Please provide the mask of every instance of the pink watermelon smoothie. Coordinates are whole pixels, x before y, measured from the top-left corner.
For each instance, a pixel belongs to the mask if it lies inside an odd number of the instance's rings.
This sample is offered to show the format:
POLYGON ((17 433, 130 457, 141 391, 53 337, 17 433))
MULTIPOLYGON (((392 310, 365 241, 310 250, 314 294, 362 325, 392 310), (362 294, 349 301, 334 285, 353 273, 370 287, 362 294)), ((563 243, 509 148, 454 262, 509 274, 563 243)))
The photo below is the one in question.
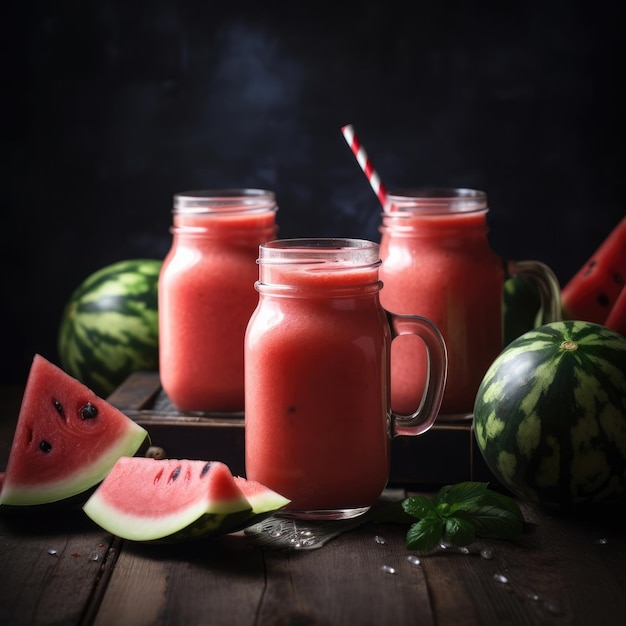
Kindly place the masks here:
MULTIPOLYGON (((380 272, 383 288, 379 297, 385 309, 398 314, 422 315, 436 324, 445 339, 449 354, 448 377, 441 409, 441 414, 458 414, 471 413, 476 393, 486 370, 502 349, 502 297, 504 274, 501 261, 491 250, 487 241, 486 211, 419 216, 386 214, 383 219, 380 253, 383 261, 380 272)), ((392 409, 400 413, 410 413, 419 405, 426 373, 423 343, 416 337, 402 337, 394 341, 392 352, 392 409)))
POLYGON ((259 299, 253 286, 258 276, 256 261, 259 244, 276 235, 275 210, 247 211, 241 209, 222 214, 174 214, 174 243, 164 262, 159 282, 160 374, 163 387, 178 409, 184 411, 242 411, 244 406, 243 375, 243 340, 247 323, 259 299))
POLYGON ((262 283, 287 283, 294 289, 285 297, 277 296, 272 289, 260 286, 259 305, 249 323, 246 340, 246 478, 260 482, 291 500, 285 509, 304 511, 360 508, 371 506, 386 486, 389 468, 389 440, 387 432, 389 328, 378 300, 377 267, 371 268, 327 271, 289 268, 289 276, 283 276, 281 267, 261 265, 262 283))

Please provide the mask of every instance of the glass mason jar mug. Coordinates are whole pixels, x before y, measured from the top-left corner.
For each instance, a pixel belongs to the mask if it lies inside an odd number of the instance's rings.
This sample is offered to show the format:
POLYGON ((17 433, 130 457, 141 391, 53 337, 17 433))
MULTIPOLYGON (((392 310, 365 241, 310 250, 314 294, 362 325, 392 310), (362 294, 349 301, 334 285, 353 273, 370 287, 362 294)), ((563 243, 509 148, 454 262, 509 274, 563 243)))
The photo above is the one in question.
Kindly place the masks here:
POLYGON ((174 196, 172 246, 164 261, 159 279, 159 343, 160 377, 163 388, 175 406, 181 411, 200 412, 242 412, 244 407, 243 343, 246 326, 258 300, 254 285, 258 273, 256 261, 259 243, 275 238, 277 230, 275 219, 277 208, 274 192, 254 189, 226 189, 179 193, 174 196))
MULTIPOLYGON (((484 192, 470 189, 425 188, 418 190, 389 194, 382 219, 380 249, 382 261, 380 275, 384 286, 380 296, 383 307, 398 314, 412 314, 424 316, 433 321, 444 335, 449 355, 448 379, 439 419, 471 419, 476 392, 489 366, 503 348, 502 306, 504 281, 507 275, 526 276, 537 283, 542 300, 543 324, 560 318, 559 284, 551 269, 539 261, 510 261, 505 263, 491 250, 487 237, 487 197, 484 192)), ((392 408, 401 412, 408 410, 421 395, 426 375, 423 365, 422 346, 408 338, 395 343, 392 364, 392 408)))
POLYGON ((310 519, 340 519, 361 515, 375 502, 386 485, 389 474, 390 438, 399 435, 420 435, 431 426, 438 412, 446 380, 447 358, 444 340, 435 325, 424 317, 389 314, 380 306, 379 251, 377 243, 352 239, 293 239, 271 241, 260 246, 258 292, 258 305, 248 324, 245 341, 245 452, 247 477, 265 484, 292 501, 281 514, 310 519), (390 348, 394 335, 418 335, 427 347, 424 358, 430 373, 423 395, 406 417, 390 411, 390 348))

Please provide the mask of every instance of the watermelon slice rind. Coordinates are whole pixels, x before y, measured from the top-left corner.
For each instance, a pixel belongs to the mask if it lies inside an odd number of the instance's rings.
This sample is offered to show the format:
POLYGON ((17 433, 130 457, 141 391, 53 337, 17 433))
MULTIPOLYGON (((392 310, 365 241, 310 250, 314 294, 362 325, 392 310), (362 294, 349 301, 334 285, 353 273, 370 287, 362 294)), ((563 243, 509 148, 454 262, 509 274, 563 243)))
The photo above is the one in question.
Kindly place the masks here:
POLYGON ((0 507, 26 507, 50 504, 57 504, 61 505, 65 502, 73 502, 76 498, 80 499, 82 494, 85 500, 92 489, 103 480, 120 456, 132 456, 141 448, 147 438, 146 431, 137 425, 137 429, 131 428, 123 441, 118 440, 110 449, 91 464, 72 477, 46 484, 28 486, 22 485, 14 486, 5 482, 0 493, 0 507))
POLYGON ((62 503, 88 497, 88 493, 104 479, 120 456, 131 456, 139 452, 150 440, 146 430, 79 381, 40 355, 35 354, 27 380, 0 494, 0 510, 62 503))
POLYGON ((83 506, 84 513, 104 530, 123 539, 143 543, 176 543, 204 538, 221 536, 239 531, 264 519, 288 504, 289 500, 261 485, 255 484, 251 503, 244 494, 246 479, 234 478, 226 465, 218 461, 211 461, 167 459, 161 460, 135 457, 119 459, 109 475, 94 492, 83 506))

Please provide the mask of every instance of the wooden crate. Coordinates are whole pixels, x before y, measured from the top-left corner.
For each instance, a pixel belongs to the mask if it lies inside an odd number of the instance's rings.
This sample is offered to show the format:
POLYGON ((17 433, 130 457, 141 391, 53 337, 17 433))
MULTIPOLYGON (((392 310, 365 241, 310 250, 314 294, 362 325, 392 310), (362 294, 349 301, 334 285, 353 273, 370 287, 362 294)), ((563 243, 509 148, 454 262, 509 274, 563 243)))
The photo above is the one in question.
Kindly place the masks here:
MULTIPOLYGON (((224 461, 235 474, 245 475, 244 458, 244 415, 182 413, 175 408, 161 387, 158 372, 138 372, 131 375, 107 400, 149 431, 153 445, 162 447, 168 457, 224 461)), ((462 422, 436 424, 426 433, 417 437, 397 437, 392 442, 390 485, 425 486, 449 484, 467 480, 485 481, 495 485, 496 480, 487 467, 476 444, 470 419, 462 422)))

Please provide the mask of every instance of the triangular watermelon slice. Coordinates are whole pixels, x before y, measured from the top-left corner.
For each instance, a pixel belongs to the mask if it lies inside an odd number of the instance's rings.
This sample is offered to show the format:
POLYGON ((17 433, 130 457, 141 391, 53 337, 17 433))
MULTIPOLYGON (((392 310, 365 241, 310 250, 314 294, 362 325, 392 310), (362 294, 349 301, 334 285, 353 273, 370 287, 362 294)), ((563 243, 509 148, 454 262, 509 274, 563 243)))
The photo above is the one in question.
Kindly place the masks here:
POLYGON ((621 291, 604 323, 606 327, 625 336, 626 336, 626 286, 624 286, 621 291))
POLYGON ((561 296, 563 315, 565 319, 586 321, 600 324, 604 324, 622 289, 626 283, 626 216, 614 228, 589 259, 562 289, 561 296))
MULTIPOLYGON (((239 487, 228 466, 218 461, 186 460, 170 459, 160 460, 136 457, 119 459, 109 474, 93 493, 83 508, 86 514, 103 529, 124 539, 135 541, 170 543, 233 532, 258 521, 260 517, 239 487)), ((290 501, 266 489, 273 496, 262 506, 259 501, 261 485, 255 488, 258 508, 263 509, 263 518, 272 510, 282 507, 290 501)))
POLYGON ((249 502, 255 515, 263 515, 267 513, 274 512, 286 506, 291 501, 261 483, 239 476, 235 476, 235 482, 249 502))
POLYGON ((63 370, 37 354, 34 358, 26 384, 0 495, 0 505, 24 506, 46 504, 72 498, 89 490, 103 479, 121 456, 133 456, 148 437, 147 431, 63 370))

